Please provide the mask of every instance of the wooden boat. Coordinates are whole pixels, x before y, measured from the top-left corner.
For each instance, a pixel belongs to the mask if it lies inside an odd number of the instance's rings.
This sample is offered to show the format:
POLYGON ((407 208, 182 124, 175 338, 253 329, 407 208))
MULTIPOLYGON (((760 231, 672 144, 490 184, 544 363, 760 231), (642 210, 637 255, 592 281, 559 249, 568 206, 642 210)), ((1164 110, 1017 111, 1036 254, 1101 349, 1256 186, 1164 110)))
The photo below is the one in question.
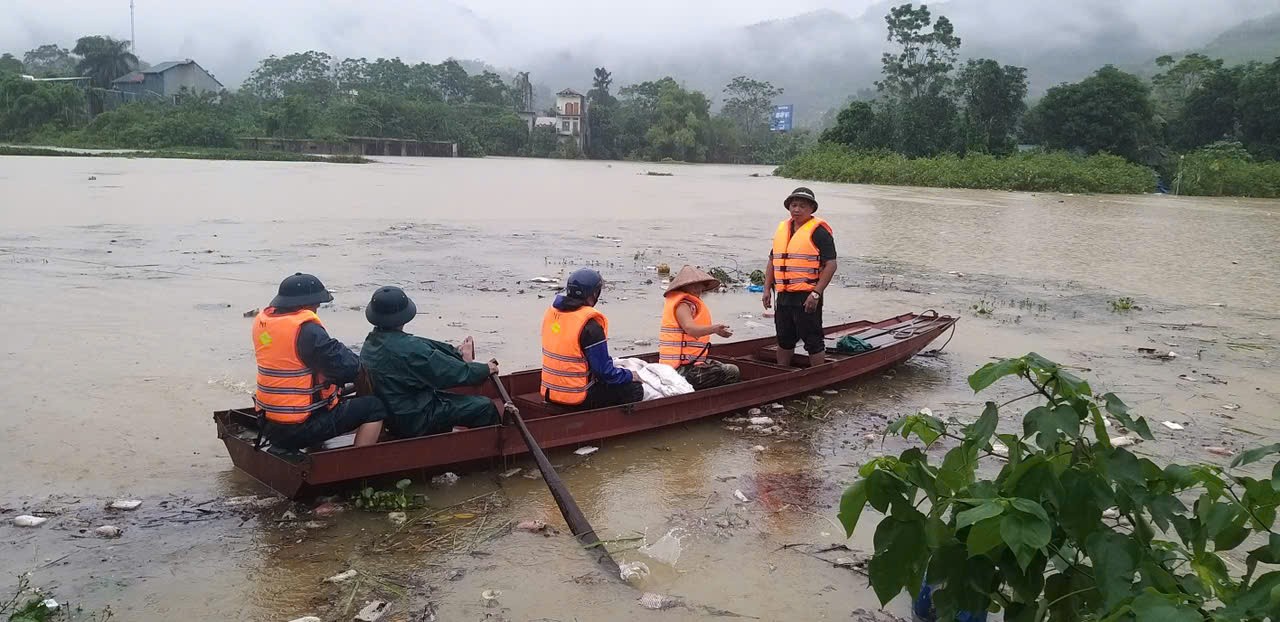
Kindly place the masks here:
MULTIPOLYGON (((953 326, 959 319, 931 312, 907 314, 878 321, 858 321, 824 328, 829 344, 843 336, 852 334, 869 343, 873 349, 854 355, 842 354, 829 347, 825 364, 809 367, 807 355, 796 354, 791 368, 775 365, 775 338, 771 337, 714 345, 712 358, 739 366, 743 376, 740 383, 630 405, 574 412, 543 402, 539 396, 540 370, 520 371, 500 378, 520 410, 531 432, 544 449, 576 445, 729 413, 834 385, 883 370, 908 360, 953 326)), ((278 454, 259 447, 259 420, 250 407, 214 412, 217 430, 235 466, 280 494, 294 498, 353 481, 396 474, 422 478, 434 472, 490 465, 495 460, 528 452, 520 435, 505 424, 380 443, 372 446, 314 450, 299 454, 278 454)), ((469 393, 498 397, 492 383, 470 389, 469 393)), ((636 357, 654 363, 656 352, 636 357)))

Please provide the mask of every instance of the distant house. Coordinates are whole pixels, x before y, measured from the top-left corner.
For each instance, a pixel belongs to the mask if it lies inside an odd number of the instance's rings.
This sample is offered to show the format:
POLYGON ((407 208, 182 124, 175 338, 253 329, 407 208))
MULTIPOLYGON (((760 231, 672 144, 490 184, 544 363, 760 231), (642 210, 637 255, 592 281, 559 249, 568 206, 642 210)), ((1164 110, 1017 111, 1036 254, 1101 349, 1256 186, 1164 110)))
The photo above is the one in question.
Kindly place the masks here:
POLYGON ((572 89, 565 89, 557 94, 556 108, 557 116, 557 131, 563 140, 570 139, 576 142, 579 149, 584 151, 589 141, 586 121, 588 112, 585 97, 572 89))
POLYGON ((112 81, 113 89, 140 96, 157 96, 171 99, 179 94, 184 87, 191 93, 220 92, 225 88, 220 82, 193 60, 164 62, 145 70, 131 72, 112 81))

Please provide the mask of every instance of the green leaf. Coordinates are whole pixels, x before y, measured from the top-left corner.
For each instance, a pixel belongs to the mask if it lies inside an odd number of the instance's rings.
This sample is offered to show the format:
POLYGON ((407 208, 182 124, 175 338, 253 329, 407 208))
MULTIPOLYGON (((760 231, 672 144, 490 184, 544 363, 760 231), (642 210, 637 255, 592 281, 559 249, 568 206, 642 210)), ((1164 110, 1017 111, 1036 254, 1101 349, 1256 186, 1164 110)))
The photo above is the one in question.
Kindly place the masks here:
POLYGON ((969 556, 974 557, 985 554, 1004 543, 1002 538, 999 519, 993 518, 975 524, 970 529, 966 541, 966 549, 969 556))
POLYGON ((1131 605, 1132 611, 1135 615, 1135 622, 1202 622, 1203 618, 1197 609, 1189 606, 1170 596, 1149 589, 1136 598, 1131 605))
POLYGON ((986 402, 983 412, 979 419, 964 429, 966 443, 978 447, 985 447, 996 430, 999 422, 999 414, 998 405, 994 402, 986 402))
POLYGON ((1257 461, 1269 455, 1280 453, 1280 443, 1279 443, 1256 448, 1245 451, 1235 457, 1230 464, 1232 468, 1249 464, 1257 461))
POLYGON ((1280 491, 1280 461, 1273 465, 1271 483, 1273 490, 1280 491))
POLYGON ((1092 534, 1086 539, 1086 551, 1092 563, 1094 577, 1106 611, 1112 610, 1131 595, 1133 579, 1137 566, 1139 556, 1139 547, 1134 540, 1118 533, 1107 531, 1100 531, 1092 534))
POLYGON ((412 484, 411 480, 406 478, 407 479, 401 479, 396 482, 395 487, 399 490, 404 490, 412 484))
POLYGON ((873 540, 875 553, 868 566, 871 584, 882 605, 887 603, 899 593, 904 590, 914 593, 918 591, 927 561, 924 522, 922 514, 916 520, 903 521, 893 516, 885 517, 877 527, 873 540))
POLYGON ((1005 515, 1001 520, 1000 534, 1005 543, 1015 554, 1021 567, 1026 570, 1035 555, 1050 542, 1052 530, 1048 521, 1033 515, 1021 512, 1012 512, 1005 515))
POLYGON ((1246 590, 1235 598, 1227 607, 1215 612, 1216 619, 1223 620, 1243 620, 1268 616, 1273 620, 1277 619, 1277 608, 1274 600, 1275 592, 1280 586, 1280 571, 1267 573, 1261 576, 1246 590))
POLYGON ((1023 423, 1024 435, 1030 439, 1034 437, 1035 444, 1042 448, 1050 448, 1055 444, 1065 435, 1072 438, 1078 436, 1079 426, 1079 419, 1074 409, 1067 404, 1061 404, 1052 410, 1046 406, 1040 406, 1032 409, 1024 416, 1023 423))
POLYGON ((1204 525, 1209 538, 1214 538, 1236 519, 1238 511, 1236 507, 1226 503, 1217 502, 1213 503, 1197 503, 1196 510, 1204 525))
POLYGON ((841 498, 838 516, 840 523, 844 526, 847 538, 852 536, 862 512, 868 500, 866 489, 867 484, 866 480, 858 480, 846 488, 841 498))
POLYGON ((1089 384, 1085 381, 1074 375, 1066 371, 1059 368, 1054 375, 1057 387, 1062 394, 1067 397, 1088 396, 1092 394, 1089 384))
POLYGON ((968 383, 976 394, 1000 379, 1007 376, 1020 374, 1027 370, 1027 362, 1019 357, 1011 359, 1005 359, 985 365, 969 377, 968 383))
POLYGON ((956 515, 956 529, 962 529, 980 521, 1000 515, 1004 510, 1004 505, 997 501, 989 501, 976 507, 960 512, 956 515))
POLYGON ((1191 562, 1191 567, 1198 577, 1213 590, 1214 595, 1219 598, 1230 597, 1234 591, 1235 585, 1229 576, 1227 567, 1218 555, 1208 552, 1201 552, 1194 557, 1191 562))
POLYGON ((888 512, 890 505, 896 501, 903 503, 906 499, 905 484, 889 471, 883 470, 875 470, 865 480, 867 484, 866 491, 869 503, 878 511, 882 513, 888 512))
POLYGON ((1046 523, 1050 522, 1048 515, 1041 504, 1032 500, 1023 498, 1015 498, 1011 500, 1012 506, 1019 511, 1033 515, 1046 523))
POLYGON ((1107 412, 1117 419, 1123 426, 1138 433, 1140 437, 1146 440, 1155 440, 1145 419, 1140 417, 1135 419, 1130 415, 1130 411, 1127 405, 1112 393, 1108 393, 1103 396, 1107 412))
POLYGON ((950 449, 944 457, 942 464, 938 470, 936 480, 940 487, 940 492, 954 494, 966 488, 975 481, 975 473, 977 462, 977 450, 966 444, 950 449))
POLYGON ((1139 460, 1130 452, 1122 448, 1113 448, 1106 456, 1106 464, 1109 478, 1117 484, 1125 484, 1138 487, 1145 487, 1145 480, 1139 460))
POLYGON ((927 519, 925 528, 926 536, 926 542, 930 549, 937 550, 951 543, 956 542, 952 528, 939 518, 935 517, 931 517, 927 519))

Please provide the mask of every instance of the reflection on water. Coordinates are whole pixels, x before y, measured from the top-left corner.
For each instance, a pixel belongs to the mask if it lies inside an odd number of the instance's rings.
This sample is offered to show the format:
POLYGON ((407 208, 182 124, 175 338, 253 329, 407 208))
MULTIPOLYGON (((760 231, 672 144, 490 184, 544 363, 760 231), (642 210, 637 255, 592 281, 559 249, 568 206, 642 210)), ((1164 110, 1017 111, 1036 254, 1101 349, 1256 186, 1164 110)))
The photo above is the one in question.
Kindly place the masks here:
MULTIPOLYGON (((244 313, 265 305, 281 277, 295 271, 315 272, 335 292, 336 302, 320 312, 330 332, 353 345, 369 330, 360 309, 379 284, 404 285, 423 312, 408 330, 452 343, 473 334, 481 356, 496 356, 507 371, 537 364, 538 319, 554 291, 534 278, 558 279, 582 264, 596 265, 610 282, 604 298, 615 354, 637 353, 636 339, 655 340, 662 300, 655 264, 721 266, 747 273, 761 266, 791 180, 748 177, 767 168, 514 160, 394 160, 370 166, 5 157, 0 163, 0 343, 10 411, 0 435, 0 508, 20 508, 59 492, 76 512, 119 494, 189 506, 202 499, 262 492, 250 478, 233 470, 214 434, 211 411, 244 404, 253 369, 244 313), (87 179, 110 174, 111 190, 87 179)), ((823 217, 834 225, 842 265, 825 310, 828 323, 929 308, 966 315, 946 353, 840 387, 811 418, 788 415, 786 437, 745 437, 708 421, 606 442, 588 459, 557 451, 552 457, 589 519, 619 548, 648 544, 616 555, 651 566, 642 588, 682 597, 692 615, 724 610, 769 619, 790 619, 797 610, 842 619, 852 607, 874 607, 863 577, 783 546, 808 542, 816 549, 843 541, 833 506, 862 461, 903 447, 880 433, 895 416, 926 406, 944 418, 972 421, 989 395, 973 396, 964 378, 992 356, 1036 352, 1092 371, 1096 387, 1132 396, 1138 406, 1196 422, 1185 435, 1142 445, 1142 451, 1207 458, 1203 445, 1239 446, 1248 441, 1224 431, 1242 427, 1275 440, 1275 351, 1280 203, 1263 201, 1073 196, 815 184, 823 217), (1175 362, 1152 362, 1132 354, 1148 344, 1183 352, 1175 362), (1111 314, 1106 299, 1133 296, 1145 311, 1111 314), (1175 379, 1194 370, 1230 381, 1192 387, 1175 379), (979 298, 993 307, 990 316, 972 314, 979 298), (1227 420, 1221 403, 1241 404, 1227 420)), ((312 530, 281 519, 285 506, 258 516, 144 526, 142 517, 110 517, 125 524, 125 537, 109 543, 79 539, 61 516, 37 533, 6 532, 0 573, 27 571, 89 605, 174 617, 291 618, 315 611, 337 616, 368 596, 435 605, 441 619, 602 617, 627 620, 641 612, 629 587, 593 581, 596 571, 566 531, 541 480, 468 473, 456 487, 426 490, 433 510, 493 492, 464 519, 397 532, 384 515, 347 512, 312 530), (544 519, 563 532, 552 537, 498 529, 524 519, 544 519), (349 566, 369 575, 361 587, 320 583, 349 566), (69 552, 76 564, 44 563, 69 552)), ((708 298, 714 314, 744 339, 771 334, 756 295, 729 293, 708 298)), ((865 529, 849 545, 869 551, 865 529)))

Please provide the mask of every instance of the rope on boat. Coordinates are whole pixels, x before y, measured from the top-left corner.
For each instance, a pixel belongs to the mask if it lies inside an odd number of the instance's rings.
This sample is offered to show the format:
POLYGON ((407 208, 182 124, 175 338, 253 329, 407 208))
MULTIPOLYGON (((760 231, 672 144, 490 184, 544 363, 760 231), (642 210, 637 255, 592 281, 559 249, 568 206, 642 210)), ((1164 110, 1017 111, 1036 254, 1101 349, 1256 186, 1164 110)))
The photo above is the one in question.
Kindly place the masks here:
POLYGON ((932 309, 928 309, 919 314, 910 322, 904 326, 892 332, 892 336, 896 339, 907 339, 923 333, 925 329, 930 327, 940 319, 938 312, 932 309))

